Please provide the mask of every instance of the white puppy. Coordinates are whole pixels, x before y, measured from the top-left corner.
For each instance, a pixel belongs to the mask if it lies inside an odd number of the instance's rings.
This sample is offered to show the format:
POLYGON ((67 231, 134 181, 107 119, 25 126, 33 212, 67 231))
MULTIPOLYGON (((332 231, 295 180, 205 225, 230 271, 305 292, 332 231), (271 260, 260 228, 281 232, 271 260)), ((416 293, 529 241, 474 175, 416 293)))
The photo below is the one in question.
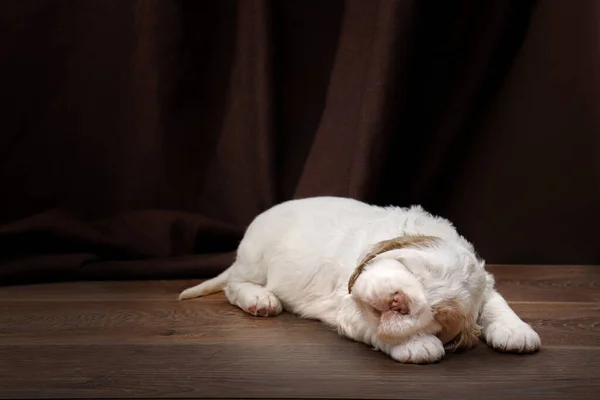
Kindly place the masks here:
POLYGON ((475 346, 481 333, 489 345, 497 350, 513 352, 534 352, 540 348, 541 342, 537 333, 514 313, 501 295, 494 290, 494 278, 485 269, 485 262, 478 258, 471 244, 460 235, 449 221, 430 215, 418 206, 407 208, 372 206, 352 199, 332 197, 317 197, 284 202, 262 213, 250 224, 239 246, 236 261, 220 275, 182 292, 179 299, 193 298, 224 290, 230 303, 255 316, 274 316, 286 310, 306 318, 317 319, 337 329, 339 334, 372 346, 400 362, 413 363, 429 363, 439 361, 447 350, 467 349, 475 346))

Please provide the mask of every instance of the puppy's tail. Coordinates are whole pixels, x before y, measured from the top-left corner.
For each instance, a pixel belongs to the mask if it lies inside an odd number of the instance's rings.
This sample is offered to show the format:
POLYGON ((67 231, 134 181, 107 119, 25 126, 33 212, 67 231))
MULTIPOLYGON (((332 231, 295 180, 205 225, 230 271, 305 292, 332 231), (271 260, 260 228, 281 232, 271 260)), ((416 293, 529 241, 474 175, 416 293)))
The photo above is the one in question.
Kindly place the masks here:
POLYGON ((188 288, 181 292, 179 296, 179 300, 189 299, 204 296, 218 292, 223 290, 227 284, 229 272, 229 268, 217 276, 211 279, 205 281, 195 286, 188 288))

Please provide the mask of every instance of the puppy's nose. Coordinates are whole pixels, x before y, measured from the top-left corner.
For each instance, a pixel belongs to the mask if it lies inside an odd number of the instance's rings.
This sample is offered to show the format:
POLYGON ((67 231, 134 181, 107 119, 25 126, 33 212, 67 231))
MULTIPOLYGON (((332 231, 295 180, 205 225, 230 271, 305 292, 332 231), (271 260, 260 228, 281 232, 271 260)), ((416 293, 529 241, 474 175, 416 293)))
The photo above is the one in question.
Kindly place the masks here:
POLYGON ((394 295, 392 302, 390 306, 390 309, 398 312, 402 314, 408 314, 409 310, 407 302, 406 297, 403 293, 399 292, 394 295))

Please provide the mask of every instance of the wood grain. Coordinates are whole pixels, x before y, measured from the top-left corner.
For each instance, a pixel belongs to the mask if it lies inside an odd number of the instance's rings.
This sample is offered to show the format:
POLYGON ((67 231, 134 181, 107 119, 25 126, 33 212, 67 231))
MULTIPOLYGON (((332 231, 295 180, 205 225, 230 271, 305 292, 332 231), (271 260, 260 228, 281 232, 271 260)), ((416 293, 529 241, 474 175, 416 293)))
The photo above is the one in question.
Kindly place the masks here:
MULTIPOLYGON (((496 278, 498 290, 510 301, 600 302, 600 267, 590 266, 496 266, 492 265, 487 268, 496 278), (553 297, 547 298, 550 291, 553 297)), ((9 301, 28 301, 32 300, 47 301, 139 301, 176 300, 179 292, 184 289, 201 282, 201 280, 186 280, 164 281, 107 281, 93 282, 61 283, 0 287, 0 302, 9 301)))
POLYGON ((495 276, 497 283, 497 290, 513 302, 521 301, 558 302, 600 302, 600 267, 592 266, 491 266, 487 269, 495 276), (552 297, 547 296, 551 293, 552 297))
POLYGON ((3 359, 0 369, 0 395, 16 397, 106 397, 248 397, 393 398, 424 398, 472 399, 491 398, 513 399, 534 398, 545 399, 568 398, 589 398, 600 389, 597 370, 600 366, 600 349, 548 349, 532 356, 498 354, 482 345, 469 353, 451 355, 437 365, 424 366, 402 365, 358 343, 349 346, 342 339, 337 346, 308 346, 289 343, 254 343, 163 345, 114 345, 0 346, 3 359))
POLYGON ((600 300, 598 286, 600 267, 560 266, 492 266, 499 290, 505 295, 516 312, 540 333, 544 347, 539 354, 524 356, 497 353, 481 342, 474 351, 449 355, 438 364, 427 366, 401 365, 363 344, 341 338, 331 329, 316 321, 305 320, 286 313, 274 318, 253 317, 230 305, 222 294, 184 302, 177 302, 178 291, 198 281, 83 282, 7 287, 0 287, 0 398, 89 398, 96 397, 213 398, 217 397, 260 398, 438 398, 461 399, 597 399, 600 394, 600 300))
MULTIPOLYGON (((184 302, 111 302, 109 310, 104 302, 53 302, 50 307, 40 302, 22 302, 0 305, 0 333, 3 344, 25 344, 33 341, 37 344, 106 344, 223 343, 265 340, 294 343, 331 345, 340 341, 336 332, 319 322, 299 318, 286 313, 273 318, 257 318, 249 315, 229 304, 223 295, 219 294, 208 298, 184 302)), ((514 310, 538 331, 546 345, 559 346, 600 346, 600 304, 578 303, 564 303, 520 304, 513 304, 514 310)))

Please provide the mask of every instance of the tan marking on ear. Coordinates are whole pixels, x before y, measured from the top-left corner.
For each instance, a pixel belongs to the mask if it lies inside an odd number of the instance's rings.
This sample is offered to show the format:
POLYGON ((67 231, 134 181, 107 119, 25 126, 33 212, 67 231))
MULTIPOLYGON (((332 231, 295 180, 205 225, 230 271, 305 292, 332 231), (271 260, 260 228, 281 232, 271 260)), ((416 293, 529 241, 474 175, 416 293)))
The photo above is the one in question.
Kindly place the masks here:
POLYGON ((353 285, 368 263, 378 255, 392 250, 396 250, 406 248, 422 248, 430 246, 441 240, 440 237, 420 235, 405 235, 376 243, 371 248, 368 254, 360 262, 348 282, 348 292, 351 293, 353 285))
POLYGON ((434 320, 443 328, 437 333, 437 337, 441 340, 444 345, 450 342, 457 337, 463 326, 465 317, 456 301, 452 300, 448 301, 444 301, 434 306, 434 320))
POLYGON ((455 299, 451 299, 440 303, 434 307, 434 320, 442 327, 441 331, 437 333, 437 336, 448 351, 454 351, 462 349, 466 350, 475 347, 479 340, 481 329, 477 324, 473 317, 469 317, 465 315, 459 302, 455 299))

